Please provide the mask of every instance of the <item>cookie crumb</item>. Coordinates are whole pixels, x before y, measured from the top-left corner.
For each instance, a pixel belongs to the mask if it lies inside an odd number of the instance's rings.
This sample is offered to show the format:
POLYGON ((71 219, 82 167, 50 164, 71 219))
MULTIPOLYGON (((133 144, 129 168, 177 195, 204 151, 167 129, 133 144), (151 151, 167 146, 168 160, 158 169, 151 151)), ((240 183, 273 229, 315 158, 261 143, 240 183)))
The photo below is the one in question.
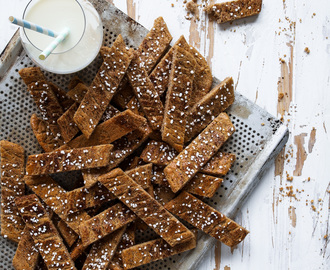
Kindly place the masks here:
POLYGON ((310 50, 307 46, 304 50, 305 53, 310 54, 310 50))
POLYGON ((284 93, 282 92, 281 91, 278 95, 278 101, 282 100, 284 97, 284 93))
POLYGON ((186 10, 191 14, 195 16, 196 20, 200 21, 199 12, 198 6, 197 2, 196 4, 197 0, 192 0, 194 1, 190 1, 186 3, 186 10))
POLYGON ((171 7, 174 7, 174 4, 172 2, 171 7))
POLYGON ((293 181, 293 177, 291 176, 287 176, 287 181, 291 181, 292 182, 293 181))

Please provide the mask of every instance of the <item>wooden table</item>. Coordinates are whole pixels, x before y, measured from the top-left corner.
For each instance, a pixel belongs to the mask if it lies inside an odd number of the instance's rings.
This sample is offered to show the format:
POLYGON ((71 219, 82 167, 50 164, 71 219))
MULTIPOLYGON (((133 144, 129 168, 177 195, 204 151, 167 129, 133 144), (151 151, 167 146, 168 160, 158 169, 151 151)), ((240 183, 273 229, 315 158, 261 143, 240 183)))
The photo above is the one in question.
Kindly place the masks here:
MULTIPOLYGON (((234 78, 237 90, 266 110, 282 119, 290 131, 289 141, 283 151, 245 205, 240 211, 236 219, 251 232, 244 242, 233 250, 219 243, 208 254, 199 266, 200 270, 216 269, 330 269, 330 227, 329 223, 330 211, 330 142, 328 133, 330 130, 330 0, 302 0, 298 1, 280 0, 264 0, 262 12, 259 16, 221 25, 211 22, 200 7, 200 21, 189 20, 185 19, 187 14, 182 0, 113 0, 113 4, 131 16, 147 28, 151 27, 156 17, 163 16, 175 40, 182 34, 206 57, 213 70, 213 74, 220 79, 230 76, 234 78)), ((20 16, 28 0, 0 0, 1 8, 0 13, 0 51, 2 51, 17 28, 6 21, 9 15, 20 16)))

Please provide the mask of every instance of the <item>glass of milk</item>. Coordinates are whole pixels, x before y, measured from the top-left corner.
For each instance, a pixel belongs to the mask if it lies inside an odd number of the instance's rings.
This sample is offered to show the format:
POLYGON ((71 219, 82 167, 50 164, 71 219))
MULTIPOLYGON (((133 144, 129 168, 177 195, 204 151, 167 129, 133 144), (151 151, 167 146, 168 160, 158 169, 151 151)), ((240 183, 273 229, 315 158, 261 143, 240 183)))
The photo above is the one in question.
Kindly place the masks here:
POLYGON ((28 4, 23 14, 23 19, 34 23, 57 32, 61 32, 66 27, 70 28, 70 32, 66 39, 44 60, 39 59, 40 54, 55 38, 24 28, 20 28, 20 34, 22 43, 25 50, 34 63, 47 71, 59 74, 67 74, 76 72, 88 66, 95 58, 98 54, 103 42, 103 27, 101 19, 99 15, 91 3, 86 0, 31 0, 28 4))

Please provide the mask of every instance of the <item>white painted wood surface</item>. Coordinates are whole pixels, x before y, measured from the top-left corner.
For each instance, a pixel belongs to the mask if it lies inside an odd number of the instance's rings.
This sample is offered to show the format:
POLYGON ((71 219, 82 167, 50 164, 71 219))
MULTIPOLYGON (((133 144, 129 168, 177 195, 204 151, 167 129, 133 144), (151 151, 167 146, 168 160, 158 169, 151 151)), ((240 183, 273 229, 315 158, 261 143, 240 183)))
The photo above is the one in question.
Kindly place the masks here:
MULTIPOLYGON (((205 55, 212 67, 213 75, 221 79, 232 75, 237 85, 237 90, 269 112, 283 118, 290 130, 291 135, 284 152, 283 167, 280 159, 274 164, 235 219, 251 231, 244 243, 232 250, 220 243, 211 250, 200 265, 198 270, 219 269, 330 269, 330 236, 326 237, 330 232, 330 192, 330 142, 329 138, 330 122, 330 0, 264 0, 262 12, 259 16, 238 21, 232 24, 216 25, 201 11, 201 20, 196 23, 185 19, 186 12, 182 0, 113 0, 114 4, 149 29, 156 17, 163 16, 175 40, 182 34, 205 55), (290 186, 295 197, 290 197, 286 195, 290 186), (279 92, 284 93, 284 98, 278 101, 279 92), (303 51, 307 46, 310 50, 310 55, 303 51)), ((0 51, 2 51, 17 28, 6 21, 9 15, 20 16, 28 0, 0 0, 0 51)))

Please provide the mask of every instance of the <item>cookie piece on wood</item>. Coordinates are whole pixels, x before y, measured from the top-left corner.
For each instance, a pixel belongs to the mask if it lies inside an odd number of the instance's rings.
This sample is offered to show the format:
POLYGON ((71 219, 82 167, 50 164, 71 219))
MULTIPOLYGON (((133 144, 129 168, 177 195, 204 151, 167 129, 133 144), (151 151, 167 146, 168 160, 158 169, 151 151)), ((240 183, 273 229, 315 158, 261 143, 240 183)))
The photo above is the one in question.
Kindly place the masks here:
POLYGON ((81 103, 89 88, 85 84, 81 83, 78 83, 77 85, 66 93, 66 95, 74 101, 79 104, 81 103))
POLYGON ((165 208, 182 219, 186 221, 199 229, 225 244, 232 247, 238 244, 243 241, 245 237, 249 232, 244 228, 218 211, 192 195, 184 191, 180 195, 165 205, 165 208))
POLYGON ((222 23, 229 22, 234 20, 243 18, 259 14, 261 12, 262 4, 262 0, 235 0, 233 1, 219 3, 207 6, 205 10, 211 17, 217 21, 217 23, 222 23))
POLYGON ((54 136, 54 135, 50 129, 49 124, 45 121, 39 118, 36 114, 32 114, 31 118, 30 119, 30 124, 33 132, 39 144, 43 149, 45 152, 49 152, 53 151, 58 148, 64 144, 63 138, 61 137, 54 136))
POLYGON ((232 77, 228 77, 215 87, 207 94, 201 99, 189 110, 187 115, 186 122, 185 143, 189 142, 192 139, 196 136, 215 118, 222 112, 228 108, 234 101, 235 97, 234 92, 234 85, 232 77))
POLYGON ((177 46, 174 50, 173 55, 173 59, 168 90, 166 94, 165 108, 164 117, 161 130, 162 136, 162 140, 166 142, 179 152, 183 150, 186 121, 186 114, 192 93, 195 74, 196 62, 193 56, 185 50, 177 46))
POLYGON ((79 128, 88 139, 90 137, 115 93, 131 61, 133 55, 131 51, 126 48, 126 45, 121 35, 119 35, 111 48, 102 48, 108 52, 103 55, 103 62, 88 91, 81 102, 79 108, 74 116, 74 120, 79 128))
POLYGON ((164 239, 160 238, 139 244, 126 249, 122 253, 122 257, 123 265, 125 269, 132 269, 148 263, 164 259, 173 255, 181 253, 188 250, 194 249, 196 246, 196 235, 192 239, 185 243, 176 245, 175 247, 171 247, 164 239))
POLYGON ((221 113, 218 117, 213 120, 185 149, 164 169, 164 172, 173 192, 178 192, 189 180, 193 178, 198 171, 204 166, 235 131, 234 127, 226 113, 221 113))
POLYGON ((125 227, 120 228, 104 238, 93 244, 88 255, 84 264, 82 270, 93 270, 91 269, 100 270, 107 270, 110 263, 115 253, 125 231, 127 226, 123 226, 125 227))
POLYGON ((63 196, 66 192, 61 186, 48 175, 42 176, 25 176, 24 179, 27 186, 37 195, 63 220, 66 224, 78 234, 80 233, 78 228, 81 222, 86 220, 90 218, 90 217, 85 211, 81 211, 73 213, 69 215, 65 215, 68 211, 66 210, 67 202, 65 196, 63 196))
POLYGON ((28 228, 37 248, 45 263, 48 269, 58 269, 69 270, 76 269, 74 264, 67 249, 50 218, 36 195, 32 194, 15 199, 15 202, 24 221, 27 228, 28 228))
POLYGON ((72 148, 76 148, 92 146, 111 143, 116 140, 137 129, 147 123, 145 118, 135 114, 131 110, 127 110, 118 114, 106 121, 98 125, 95 129, 93 133, 88 139, 83 135, 81 135, 69 142, 68 145, 72 148))
POLYGON ((214 155, 211 159, 200 171, 200 172, 216 176, 223 176, 227 174, 234 163, 236 159, 236 155, 234 154, 228 153, 224 153, 219 151, 216 155, 214 155))
POLYGON ((147 118, 151 128, 154 130, 160 130, 163 119, 164 108, 159 96, 147 74, 146 70, 141 66, 141 61, 139 58, 137 53, 135 52, 134 56, 127 71, 127 75, 130 83, 133 89, 135 95, 143 111, 146 118, 147 118))
POLYGON ((0 141, 1 167, 1 235, 15 242, 19 242, 24 227, 24 223, 13 200, 25 194, 25 185, 23 180, 25 168, 25 162, 24 149, 20 145, 3 140, 0 141))
POLYGON ((39 252, 35 245, 34 241, 30 234, 29 227, 25 226, 19 242, 12 262, 15 269, 18 270, 24 269, 25 270, 35 270, 36 266, 38 265, 39 259, 39 252))
POLYGON ((73 117, 79 106, 79 104, 78 103, 74 103, 69 109, 64 112, 62 116, 61 116, 57 119, 57 123, 59 127, 60 131, 62 137, 66 143, 70 141, 78 134, 80 130, 79 129, 73 120, 73 117))
POLYGON ((87 246, 103 238, 118 229, 133 221, 137 218, 135 214, 125 206, 121 203, 117 203, 117 204, 105 210, 99 214, 81 223, 79 227, 80 235, 83 245, 87 246))
POLYGON ((223 179, 216 177, 200 173, 197 173, 187 184, 184 188, 184 190, 192 194, 209 198, 212 198, 223 181, 223 179))
POLYGON ((106 174, 99 177, 99 181, 115 195, 120 200, 136 214, 140 218, 167 242, 172 246, 189 241, 195 236, 179 221, 165 210, 163 206, 158 202, 140 186, 133 181, 128 175, 124 173, 121 169, 117 168, 106 174))
POLYGON ((28 175, 42 175, 67 171, 79 170, 84 169, 102 167, 108 165, 110 157, 110 152, 113 147, 111 144, 107 144, 103 145, 73 149, 69 150, 56 150, 52 152, 48 153, 33 155, 29 156, 27 161, 26 170, 28 175))

